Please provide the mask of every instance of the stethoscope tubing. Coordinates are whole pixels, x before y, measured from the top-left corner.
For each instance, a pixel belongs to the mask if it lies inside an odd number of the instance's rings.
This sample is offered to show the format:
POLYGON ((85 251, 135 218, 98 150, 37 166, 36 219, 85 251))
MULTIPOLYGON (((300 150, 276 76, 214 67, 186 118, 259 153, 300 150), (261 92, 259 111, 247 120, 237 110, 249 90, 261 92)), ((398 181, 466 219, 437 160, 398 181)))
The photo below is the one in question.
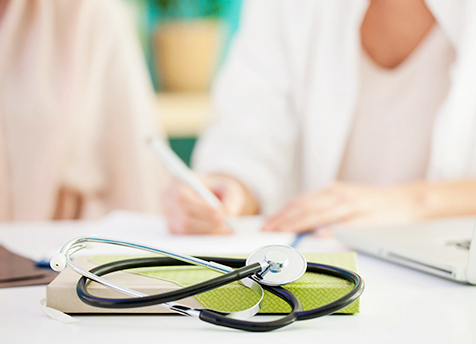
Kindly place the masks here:
MULTIPOLYGON (((205 261, 196 257, 175 253, 171 251, 135 243, 118 240, 103 238, 85 237, 69 240, 62 248, 59 254, 55 255, 50 262, 50 266, 56 271, 60 271, 66 267, 68 267, 79 274, 108 288, 133 297, 142 298, 149 295, 120 286, 83 269, 76 265, 71 259, 71 255, 85 248, 91 248, 92 245, 99 243, 138 249, 166 256, 175 262, 180 261, 188 264, 200 266, 220 272, 225 274, 235 272, 233 268, 211 261, 205 261)), ((259 300, 251 307, 245 310, 230 313, 227 317, 242 318, 248 318, 258 313, 260 306, 264 296, 264 290, 261 285, 252 279, 241 279, 242 284, 256 292, 259 296, 259 300)), ((165 302, 160 305, 178 313, 185 315, 198 317, 199 311, 192 309, 184 310, 188 307, 177 303, 165 302)), ((259 262, 263 271, 269 264, 263 262, 259 262)))
POLYGON ((312 319, 331 314, 336 312, 346 307, 356 301, 361 295, 365 287, 363 279, 355 272, 345 269, 333 266, 308 262, 306 272, 311 272, 324 274, 343 279, 352 283, 353 287, 347 294, 332 302, 314 309, 298 312, 297 317, 297 321, 312 319))
MULTIPOLYGON (((313 309, 304 311, 299 300, 292 293, 281 287, 271 287, 262 285, 262 287, 287 302, 291 307, 292 311, 282 318, 268 322, 258 322, 241 320, 229 318, 226 313, 205 309, 199 311, 199 318, 204 321, 215 325, 256 332, 270 331, 290 324, 295 321, 311 319, 331 314, 349 305, 358 299, 364 290, 364 283, 360 276, 352 271, 333 266, 313 263, 308 263, 306 272, 323 274, 345 279, 353 284, 353 288, 344 296, 326 305, 313 309)), ((176 291, 150 296, 123 299, 101 298, 92 295, 86 290, 90 280, 84 276, 78 281, 77 290, 79 298, 84 302, 92 306, 106 308, 125 308, 149 306, 174 301, 198 294, 253 275, 259 270, 258 263, 245 267, 246 261, 242 259, 209 257, 195 257, 198 259, 213 260, 219 264, 223 264, 238 269, 233 272, 225 274, 205 282, 176 291)), ((189 265, 190 263, 165 257, 152 257, 123 260, 104 264, 89 271, 94 274, 100 276, 113 272, 128 269, 143 267, 189 265)))
MULTIPOLYGON (((246 267, 245 260, 235 259, 233 265, 242 265, 237 270, 198 284, 175 291, 149 296, 122 299, 110 298, 100 298, 92 295, 88 292, 87 287, 90 281, 87 277, 82 276, 77 285, 77 293, 79 298, 87 304, 95 307, 119 309, 150 306, 175 301, 211 290, 224 285, 252 276, 261 270, 261 265, 257 262, 246 267)), ((290 313, 276 320, 264 322, 259 322, 230 318, 228 313, 207 309, 198 310, 200 320, 219 326, 254 332, 268 332, 286 326, 297 320, 297 316, 302 309, 302 305, 295 295, 281 287, 271 287, 262 285, 262 287, 287 302, 291 309, 290 313)), ((101 276, 114 272, 128 269, 148 267, 164 266, 193 265, 192 263, 180 261, 165 257, 151 257, 122 260, 101 265, 92 269, 90 273, 101 276)), ((182 305, 174 307, 174 311, 191 311, 188 307, 182 305)), ((211 258, 216 261, 221 259, 211 258)))
MULTIPOLYGON (((187 287, 177 290, 159 294, 140 297, 126 298, 102 298, 91 295, 87 290, 87 286, 90 281, 87 277, 82 276, 77 285, 77 293, 80 299, 85 303, 92 306, 104 308, 130 308, 145 307, 164 303, 174 301, 206 292, 236 281, 249 277, 261 271, 261 266, 258 262, 248 266, 242 266, 241 268, 206 281, 187 287)), ((157 257, 152 257, 148 258, 137 258, 117 261, 98 266, 89 272, 97 276, 102 276, 113 272, 137 268, 164 266, 193 265, 185 262, 177 261, 171 258, 157 257)))

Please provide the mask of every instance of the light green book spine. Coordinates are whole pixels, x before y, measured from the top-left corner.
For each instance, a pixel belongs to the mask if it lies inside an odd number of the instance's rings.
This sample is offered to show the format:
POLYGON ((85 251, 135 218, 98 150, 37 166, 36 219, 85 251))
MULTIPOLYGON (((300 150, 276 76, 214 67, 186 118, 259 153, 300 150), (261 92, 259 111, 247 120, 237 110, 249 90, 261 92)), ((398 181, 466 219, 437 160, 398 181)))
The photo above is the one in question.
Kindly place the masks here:
MULTIPOLYGON (((304 311, 330 303, 343 296, 351 290, 353 286, 349 281, 330 276, 311 273, 305 273, 298 282, 284 286, 298 297, 302 304, 304 311)), ((238 311, 246 309, 254 305, 258 300, 258 296, 255 292, 239 283, 235 282, 214 290, 194 296, 206 308, 227 312, 238 311)), ((171 282, 184 287, 191 285, 216 277, 219 273, 205 268, 193 266, 175 266, 171 267, 147 268, 128 270, 132 273, 171 282)), ((356 252, 339 252, 337 253, 325 253, 305 254, 306 259, 311 262, 341 267, 356 272, 356 252)), ((262 303, 260 313, 286 313, 290 311, 290 307, 282 300, 270 293, 265 291, 265 296, 262 303)), ((358 300, 337 313, 354 314, 359 312, 360 301, 358 300)), ((97 256, 92 259, 95 263, 100 264, 118 259, 118 257, 97 256)), ((122 259, 131 257, 120 257, 122 259)))

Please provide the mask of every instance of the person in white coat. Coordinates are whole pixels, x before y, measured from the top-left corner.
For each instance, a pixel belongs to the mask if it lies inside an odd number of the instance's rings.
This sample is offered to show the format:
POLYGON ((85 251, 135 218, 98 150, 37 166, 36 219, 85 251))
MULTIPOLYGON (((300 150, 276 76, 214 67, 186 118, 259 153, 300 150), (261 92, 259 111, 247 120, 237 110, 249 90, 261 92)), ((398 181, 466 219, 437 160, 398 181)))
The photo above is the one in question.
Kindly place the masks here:
POLYGON ((229 231, 224 223, 225 216, 263 213, 269 215, 263 230, 300 232, 340 224, 380 224, 403 223, 445 216, 476 214, 476 2, 471 0, 444 1, 436 0, 297 0, 293 1, 253 0, 244 4, 240 29, 227 61, 214 86, 213 97, 216 113, 213 122, 198 144, 194 156, 194 168, 204 176, 204 181, 223 200, 223 209, 213 209, 185 186, 177 182, 167 190, 166 215, 172 232, 189 233, 221 233, 229 231))
POLYGON ((160 168, 146 145, 146 138, 157 133, 158 126, 154 119, 156 113, 153 90, 142 53, 131 21, 121 2, 110 0, 0 0, 0 221, 40 221, 56 219, 94 219, 116 209, 155 212, 160 210, 160 168))

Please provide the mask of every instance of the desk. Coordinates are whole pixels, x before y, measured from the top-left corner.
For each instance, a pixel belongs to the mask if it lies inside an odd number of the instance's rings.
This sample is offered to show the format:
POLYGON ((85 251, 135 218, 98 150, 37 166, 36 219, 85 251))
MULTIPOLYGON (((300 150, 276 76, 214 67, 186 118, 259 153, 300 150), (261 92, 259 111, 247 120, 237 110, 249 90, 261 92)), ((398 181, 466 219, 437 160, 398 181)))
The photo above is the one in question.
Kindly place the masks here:
MULTIPOLYGON (((64 324, 48 318, 40 307, 39 302, 45 295, 45 286, 0 289, 0 342, 5 343, 107 343, 182 343, 224 343, 257 343, 259 339, 265 343, 386 343, 476 343, 476 287, 458 284, 359 254, 358 259, 359 272, 365 280, 366 288, 361 300, 361 313, 355 316, 332 316, 296 323, 286 328, 270 333, 245 333, 212 326, 194 319, 177 316, 78 316, 80 323, 64 324)), ((5 229, 0 228, 0 242, 17 251, 35 254, 57 247, 69 239, 80 234, 75 225, 55 226, 44 224, 5 229)), ((324 251, 346 249, 333 239, 319 240, 307 236, 301 243, 301 252, 324 251)))

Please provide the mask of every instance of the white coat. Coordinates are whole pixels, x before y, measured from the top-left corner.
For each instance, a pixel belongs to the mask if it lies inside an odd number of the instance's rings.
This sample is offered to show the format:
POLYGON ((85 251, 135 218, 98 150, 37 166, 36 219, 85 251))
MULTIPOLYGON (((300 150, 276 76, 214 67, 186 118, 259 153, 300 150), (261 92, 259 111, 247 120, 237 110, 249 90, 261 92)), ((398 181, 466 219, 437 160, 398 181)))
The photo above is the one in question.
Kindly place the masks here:
MULTIPOLYGON (((264 213, 274 211, 285 203, 292 194, 324 188, 337 178, 356 106, 358 91, 358 68, 361 49, 360 27, 368 6, 367 0, 252 0, 245 4, 239 33, 235 39, 228 61, 222 70, 214 87, 215 118, 209 129, 200 141, 195 152, 194 163, 198 171, 228 173, 238 178, 259 197, 264 213)), ((427 177, 431 180, 452 180, 476 176, 476 0, 426 0, 427 5, 455 50, 457 56, 450 70, 451 86, 434 123, 427 177)))

